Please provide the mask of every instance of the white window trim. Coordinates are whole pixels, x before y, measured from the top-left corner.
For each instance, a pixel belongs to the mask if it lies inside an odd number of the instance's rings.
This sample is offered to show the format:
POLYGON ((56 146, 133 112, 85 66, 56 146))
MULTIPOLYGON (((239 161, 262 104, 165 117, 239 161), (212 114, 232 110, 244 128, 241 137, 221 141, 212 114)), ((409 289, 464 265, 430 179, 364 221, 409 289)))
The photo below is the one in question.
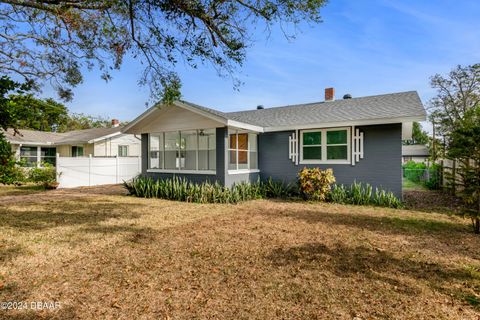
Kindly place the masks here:
POLYGON ((162 173, 181 174, 197 174, 212 175, 216 175, 216 170, 184 170, 166 169, 147 169, 147 172, 152 173, 162 173))
POLYGON ((241 174, 258 173, 261 171, 258 169, 239 169, 237 170, 227 170, 227 173, 230 175, 241 174))
MULTIPOLYGON (((337 128, 321 128, 317 129, 301 130, 299 139, 300 141, 300 164, 351 164, 351 127, 339 127, 337 128), (347 160, 327 160, 327 131, 338 131, 341 130, 347 130, 347 160), (303 159, 303 136, 304 132, 321 132, 321 139, 322 139, 321 143, 322 153, 322 160, 314 160, 310 159, 306 160, 303 159)), ((334 144, 329 146, 336 146, 334 144)), ((340 145, 345 145, 343 144, 337 144, 340 145)))
MULTIPOLYGON (((229 154, 232 150, 236 152, 236 169, 227 169, 227 172, 229 175, 242 174, 253 173, 257 173, 261 171, 258 169, 250 169, 251 162, 250 159, 250 152, 254 151, 251 147, 251 143, 250 134, 254 134, 257 141, 256 148, 255 152, 258 154, 258 134, 254 132, 250 132, 242 130, 228 129, 227 149, 226 147, 227 153, 226 158, 227 164, 227 168, 230 164, 228 163, 229 159, 229 154), (247 152, 247 164, 249 168, 245 169, 239 169, 238 156, 239 151, 247 152), (248 138, 248 143, 247 150, 243 149, 238 149, 238 134, 247 134, 248 138), (236 139, 236 143, 237 149, 230 149, 230 135, 235 134, 236 139)), ((257 157, 257 167, 258 165, 258 156, 257 157)))
POLYGON ((129 146, 127 145, 118 145, 118 156, 122 157, 128 157, 129 155, 129 146), (126 148, 126 155, 124 156, 123 155, 121 156, 119 151, 121 151, 119 150, 123 148, 126 148))
MULTIPOLYGON (((216 170, 198 170, 199 134, 199 129, 193 129, 197 131, 196 161, 196 170, 192 170, 190 169, 186 170, 181 168, 174 169, 170 169, 150 168, 151 164, 150 151, 151 153, 150 137, 152 134, 157 135, 162 134, 162 141, 165 145, 165 132, 177 132, 180 136, 180 145, 181 145, 181 131, 165 131, 152 133, 148 133, 148 153, 147 172, 158 173, 169 173, 192 174, 205 174, 209 175, 212 174, 216 174, 216 170)), ((165 147, 162 153, 163 157, 162 161, 163 167, 165 164, 165 147)), ((176 150, 178 153, 181 149, 181 146, 176 150)), ((215 129, 213 128, 205 128, 202 130, 215 129)), ((215 153, 217 151, 215 145, 215 153)), ((190 130, 184 130, 187 131, 192 131, 190 130)))

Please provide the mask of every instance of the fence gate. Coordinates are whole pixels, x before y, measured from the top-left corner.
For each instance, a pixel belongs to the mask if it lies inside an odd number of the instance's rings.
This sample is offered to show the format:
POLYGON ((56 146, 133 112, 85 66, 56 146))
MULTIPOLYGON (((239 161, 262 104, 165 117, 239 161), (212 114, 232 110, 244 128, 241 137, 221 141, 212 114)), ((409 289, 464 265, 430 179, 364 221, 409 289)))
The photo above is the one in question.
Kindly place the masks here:
POLYGON ((91 186, 109 184, 118 184, 131 179, 141 173, 141 157, 135 157, 60 157, 57 155, 56 163, 57 177, 59 184, 59 188, 68 188, 84 186, 91 186))

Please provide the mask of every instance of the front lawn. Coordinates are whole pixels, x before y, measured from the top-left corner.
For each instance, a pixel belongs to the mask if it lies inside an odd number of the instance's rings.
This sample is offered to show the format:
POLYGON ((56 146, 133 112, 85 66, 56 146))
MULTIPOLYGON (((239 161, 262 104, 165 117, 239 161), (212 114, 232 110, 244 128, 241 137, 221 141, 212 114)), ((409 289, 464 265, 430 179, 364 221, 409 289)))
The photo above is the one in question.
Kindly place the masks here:
POLYGON ((190 319, 194 318, 243 319, 353 319, 425 318, 444 319, 477 319, 480 299, 480 238, 471 233, 468 221, 442 214, 368 207, 259 200, 235 205, 203 205, 114 195, 96 194, 90 188, 4 197, 0 197, 0 301, 30 301, 59 302, 60 308, 53 310, 0 310, 0 318, 115 319, 190 319))

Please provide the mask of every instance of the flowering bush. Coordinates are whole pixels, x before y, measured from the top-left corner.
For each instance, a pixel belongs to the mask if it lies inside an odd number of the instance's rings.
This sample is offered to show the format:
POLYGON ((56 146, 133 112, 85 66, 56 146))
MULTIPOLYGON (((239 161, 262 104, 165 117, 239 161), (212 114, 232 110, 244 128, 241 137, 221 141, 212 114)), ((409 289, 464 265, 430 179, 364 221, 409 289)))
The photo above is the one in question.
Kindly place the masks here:
POLYGON ((299 172, 299 185, 301 193, 306 199, 321 201, 325 201, 327 197, 331 190, 331 185, 336 182, 332 169, 321 170, 320 168, 305 168, 299 172))

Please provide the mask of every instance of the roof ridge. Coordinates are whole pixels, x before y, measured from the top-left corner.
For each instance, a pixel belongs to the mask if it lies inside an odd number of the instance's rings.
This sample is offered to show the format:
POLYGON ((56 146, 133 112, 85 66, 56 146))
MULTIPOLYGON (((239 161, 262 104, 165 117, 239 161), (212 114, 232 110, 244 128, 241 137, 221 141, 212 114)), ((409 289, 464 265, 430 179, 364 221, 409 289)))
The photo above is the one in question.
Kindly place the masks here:
POLYGON ((374 95, 358 97, 354 97, 349 99, 341 99, 330 101, 325 101, 311 102, 295 104, 286 105, 280 106, 276 106, 263 109, 253 109, 238 111, 226 112, 226 115, 238 113, 249 112, 261 112, 265 110, 268 110, 295 107, 302 106, 316 105, 347 100, 352 101, 350 100, 354 100, 372 98, 386 96, 396 95, 401 94, 414 93, 417 91, 413 90, 409 90, 411 91, 404 91, 400 92, 388 93, 374 95))

